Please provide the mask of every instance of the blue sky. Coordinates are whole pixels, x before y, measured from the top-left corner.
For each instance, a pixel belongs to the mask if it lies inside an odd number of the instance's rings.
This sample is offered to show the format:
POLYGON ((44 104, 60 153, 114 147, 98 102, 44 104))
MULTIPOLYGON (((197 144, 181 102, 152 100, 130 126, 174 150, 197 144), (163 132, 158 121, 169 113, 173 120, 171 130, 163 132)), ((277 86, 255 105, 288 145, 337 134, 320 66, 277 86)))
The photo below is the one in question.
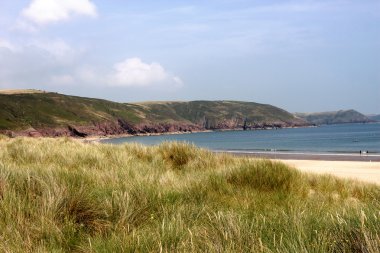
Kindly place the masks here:
POLYGON ((266 1, 244 0, 155 1, 97 0, 0 0, 0 88, 34 88, 81 96, 96 97, 125 102, 151 100, 242 100, 273 104, 292 112, 313 112, 353 108, 365 113, 380 113, 380 0, 374 0, 320 0, 266 1))

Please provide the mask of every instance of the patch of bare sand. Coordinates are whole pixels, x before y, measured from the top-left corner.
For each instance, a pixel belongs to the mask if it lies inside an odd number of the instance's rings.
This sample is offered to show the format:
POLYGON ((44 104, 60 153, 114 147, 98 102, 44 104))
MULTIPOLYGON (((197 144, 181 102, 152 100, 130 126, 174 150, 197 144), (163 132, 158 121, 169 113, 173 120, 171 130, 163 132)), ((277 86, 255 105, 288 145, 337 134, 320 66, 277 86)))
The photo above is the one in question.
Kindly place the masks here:
POLYGON ((368 162, 346 161, 334 161, 300 160, 281 160, 281 162, 294 167, 304 172, 309 172, 319 174, 330 174, 342 178, 356 179, 357 180, 372 183, 380 184, 380 162, 368 162))

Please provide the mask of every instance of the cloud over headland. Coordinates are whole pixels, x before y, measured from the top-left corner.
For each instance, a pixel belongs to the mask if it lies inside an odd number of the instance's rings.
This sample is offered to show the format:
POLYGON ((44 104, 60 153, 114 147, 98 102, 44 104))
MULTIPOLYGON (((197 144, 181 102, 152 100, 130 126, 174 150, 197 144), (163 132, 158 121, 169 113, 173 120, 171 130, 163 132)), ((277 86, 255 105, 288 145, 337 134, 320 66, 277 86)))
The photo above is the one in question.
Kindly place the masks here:
POLYGON ((81 15, 85 16, 96 17, 97 13, 96 6, 89 0, 33 0, 28 7, 24 9, 21 13, 22 17, 36 24, 41 25, 63 21, 65 21, 75 16, 79 16, 81 15))
POLYGON ((114 71, 111 77, 111 85, 118 86, 148 86, 157 83, 162 83, 164 82, 178 86, 182 85, 182 80, 178 77, 173 75, 165 70, 163 66, 156 62, 148 63, 143 62, 139 57, 133 57, 125 60, 114 65, 114 71))

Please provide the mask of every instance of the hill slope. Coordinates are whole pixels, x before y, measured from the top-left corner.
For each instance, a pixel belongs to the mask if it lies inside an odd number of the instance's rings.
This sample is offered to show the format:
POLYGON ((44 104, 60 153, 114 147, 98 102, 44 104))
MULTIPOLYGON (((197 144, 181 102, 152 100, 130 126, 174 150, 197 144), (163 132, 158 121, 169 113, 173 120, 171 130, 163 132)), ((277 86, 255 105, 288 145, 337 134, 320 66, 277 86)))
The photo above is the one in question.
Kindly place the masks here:
POLYGON ((362 114, 354 110, 341 110, 339 111, 326 112, 314 113, 295 113, 296 116, 305 120, 309 122, 310 123, 319 125, 324 124, 329 124, 352 123, 364 123, 372 121, 369 118, 362 114))
POLYGON ((188 131, 212 129, 229 129, 242 128, 247 129, 273 127, 286 127, 307 125, 306 122, 281 109, 274 106, 249 102, 227 101, 202 101, 180 102, 118 103, 106 100, 63 95, 55 93, 38 93, 0 94, 0 131, 20 135, 64 136, 69 135, 85 136, 90 135, 109 135, 120 134, 157 133, 179 131, 188 131))
POLYGON ((371 120, 378 122, 380 122, 380 115, 367 115, 367 117, 371 120))

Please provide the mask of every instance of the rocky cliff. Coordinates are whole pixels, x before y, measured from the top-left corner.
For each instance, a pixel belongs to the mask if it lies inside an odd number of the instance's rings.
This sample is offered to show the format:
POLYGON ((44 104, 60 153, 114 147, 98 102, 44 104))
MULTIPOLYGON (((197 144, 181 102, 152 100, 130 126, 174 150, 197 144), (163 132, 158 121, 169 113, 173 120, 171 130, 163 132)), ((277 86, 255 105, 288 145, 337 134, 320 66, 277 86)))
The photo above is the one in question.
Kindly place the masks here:
POLYGON ((304 126, 310 125, 304 120, 296 117, 282 109, 269 105, 250 102, 230 101, 206 101, 172 102, 118 103, 105 100, 70 96, 54 93, 24 93, 4 94, 0 93, 0 133, 12 136, 72 136, 78 137, 97 136, 108 136, 126 134, 136 135, 141 134, 150 134, 176 132, 187 132, 209 130, 240 129, 259 129, 304 126))

